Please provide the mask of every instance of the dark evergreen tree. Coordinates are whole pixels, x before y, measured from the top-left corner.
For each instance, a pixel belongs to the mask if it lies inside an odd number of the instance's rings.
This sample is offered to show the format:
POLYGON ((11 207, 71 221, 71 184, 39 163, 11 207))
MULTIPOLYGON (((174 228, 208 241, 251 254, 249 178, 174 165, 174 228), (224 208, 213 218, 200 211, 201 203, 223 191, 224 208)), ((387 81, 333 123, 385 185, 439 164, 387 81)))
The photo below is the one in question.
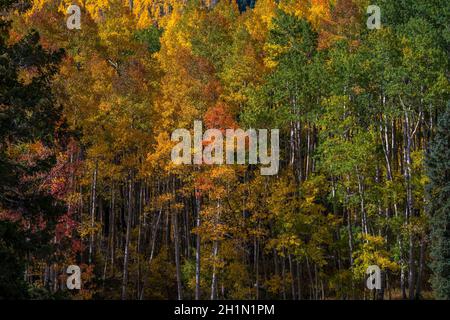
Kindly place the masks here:
MULTIPOLYGON (((0 23, 0 183, 0 210, 14 212, 25 218, 32 224, 36 223, 36 219, 43 215, 48 223, 44 229, 32 232, 18 223, 6 219, 0 220, 0 298, 24 298, 28 295, 24 279, 25 257, 32 253, 48 253, 50 249, 49 242, 51 238, 49 230, 54 228, 58 214, 62 212, 51 195, 23 178, 32 176, 38 173, 48 173, 55 161, 54 157, 47 158, 31 166, 25 166, 10 157, 8 153, 8 145, 40 141, 45 145, 51 147, 55 140, 56 124, 61 120, 61 109, 57 107, 52 96, 50 85, 52 77, 56 73, 58 64, 62 57, 64 51, 48 52, 40 46, 38 32, 32 32, 15 44, 8 44, 9 22, 2 19, 0 23), (36 75, 29 83, 21 80, 19 76, 21 70, 34 70, 36 75)), ((1 11, 19 7, 11 1, 1 1, 0 6, 1 11)))
POLYGON ((426 162, 428 174, 430 181, 427 192, 430 198, 429 210, 431 217, 431 241, 432 239, 431 255, 432 259, 431 268, 433 272, 432 283, 433 288, 436 298, 441 299, 450 299, 450 103, 448 103, 446 110, 440 117, 436 135, 432 143, 426 162))

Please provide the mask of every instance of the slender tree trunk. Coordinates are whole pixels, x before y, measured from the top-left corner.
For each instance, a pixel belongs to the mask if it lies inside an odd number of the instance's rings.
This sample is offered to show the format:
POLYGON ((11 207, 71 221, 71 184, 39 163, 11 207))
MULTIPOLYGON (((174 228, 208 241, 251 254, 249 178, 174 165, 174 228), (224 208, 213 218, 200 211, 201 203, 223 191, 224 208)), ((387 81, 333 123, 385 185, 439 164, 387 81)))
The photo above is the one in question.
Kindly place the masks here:
POLYGON ((115 201, 115 196, 114 183, 112 184, 111 193, 111 208, 110 215, 111 213, 110 222, 110 246, 111 270, 111 274, 114 275, 114 271, 115 253, 115 201))
POLYGON ((306 260, 308 275, 310 283, 310 299, 314 299, 314 280, 313 280, 311 267, 309 261, 309 259, 306 255, 306 260))
POLYGON ((347 230, 349 238, 348 242, 349 248, 349 256, 350 266, 353 266, 353 237, 351 213, 349 209, 346 209, 347 215, 347 230))
POLYGON ((97 180, 98 164, 96 161, 93 177, 92 188, 92 192, 91 213, 91 223, 90 227, 91 227, 90 233, 89 252, 89 264, 92 264, 93 249, 94 243, 94 235, 95 217, 96 197, 97 180))
POLYGON ((399 242, 400 260, 400 269, 401 267, 400 274, 400 284, 402 295, 402 299, 406 299, 407 297, 406 290, 405 277, 406 279, 405 272, 405 262, 403 256, 403 248, 402 241, 399 236, 398 244, 399 242))
POLYGON ((425 240, 425 236, 423 236, 420 242, 420 248, 419 267, 416 286, 416 292, 415 299, 417 300, 421 299, 422 281, 423 272, 424 266, 426 244, 425 240))
MULTIPOLYGON (((405 115, 404 120, 404 135, 405 139, 404 144, 404 176, 406 187, 406 198, 405 219, 407 224, 410 224, 410 219, 413 213, 413 201, 412 192, 411 173, 412 169, 411 154, 411 146, 412 142, 410 128, 410 122, 408 112, 405 105, 402 103, 404 110, 405 115)), ((414 236, 411 230, 409 236, 409 251, 408 266, 409 268, 408 279, 409 299, 414 299, 415 285, 415 270, 414 247, 414 236)))
MULTIPOLYGON (((174 210, 173 213, 172 217, 173 221, 172 220, 173 227, 175 255, 176 274, 177 286, 177 294, 178 300, 182 300, 182 281, 181 277, 180 254, 180 241, 179 237, 178 216, 178 210, 174 210)), ((172 178, 172 191, 174 199, 175 201, 176 199, 176 183, 175 178, 172 178)))
POLYGON ((299 261, 296 262, 297 270, 297 278, 298 296, 298 300, 302 300, 302 295, 301 278, 302 274, 301 270, 301 266, 299 261))
POLYGON ((280 258, 281 262, 282 280, 282 294, 283 300, 286 300, 286 279, 285 262, 285 258, 283 257, 280 258))
POLYGON ((175 210, 172 216, 173 216, 173 228, 174 236, 175 258, 176 271, 177 289, 177 296, 178 300, 182 300, 182 281, 181 277, 180 256, 179 238, 178 221, 178 212, 175 210))
POLYGON ((128 191, 128 212, 127 221, 126 236, 124 254, 124 267, 123 271, 122 292, 122 300, 126 300, 127 298, 128 271, 129 255, 129 250, 131 230, 132 216, 132 193, 133 191, 131 174, 130 177, 128 191))
POLYGON ((210 296, 211 300, 215 300, 217 296, 217 279, 216 262, 218 254, 218 242, 216 239, 213 244, 213 269, 211 287, 211 294, 210 296))
POLYGON ((311 131, 309 126, 308 124, 307 133, 307 142, 306 157, 306 161, 305 176, 305 180, 307 180, 309 176, 310 166, 310 158, 311 140, 311 131))
MULTIPOLYGON (((197 231, 196 240, 196 266, 195 277, 196 281, 195 294, 195 300, 199 300, 200 298, 200 250, 201 242, 200 235, 197 231)), ((199 192, 196 188, 195 191, 195 195, 196 215, 197 213, 196 222, 196 227, 199 228, 201 223, 200 216, 200 201, 199 196, 200 198, 199 192)))
POLYGON ((358 190, 360 198, 361 218, 362 225, 364 234, 368 235, 367 217, 366 214, 365 208, 364 191, 363 179, 361 175, 357 172, 358 186, 358 190))
POLYGON ((259 246, 257 237, 255 235, 254 242, 254 255, 255 275, 255 286, 256 296, 256 300, 259 300, 259 246))
POLYGON ((291 254, 289 254, 288 257, 289 267, 291 275, 291 290, 292 300, 295 300, 295 295, 296 297, 295 290, 295 275, 293 267, 292 258, 291 254))
MULTIPOLYGON (((148 265, 151 265, 154 255, 156 243, 158 229, 162 214, 162 206, 159 210, 159 213, 154 227, 152 231, 151 246, 150 254, 149 258, 148 265)), ((144 300, 144 294, 146 285, 146 281, 147 279, 145 276, 143 283, 140 294, 140 300, 144 300)))
POLYGON ((142 183, 141 182, 139 197, 139 201, 138 228, 138 232, 137 249, 136 249, 138 269, 137 272, 137 289, 136 293, 137 299, 139 299, 141 290, 142 280, 142 275, 141 254, 142 237, 143 229, 142 231, 143 223, 142 225, 143 215, 143 203, 144 187, 142 183))

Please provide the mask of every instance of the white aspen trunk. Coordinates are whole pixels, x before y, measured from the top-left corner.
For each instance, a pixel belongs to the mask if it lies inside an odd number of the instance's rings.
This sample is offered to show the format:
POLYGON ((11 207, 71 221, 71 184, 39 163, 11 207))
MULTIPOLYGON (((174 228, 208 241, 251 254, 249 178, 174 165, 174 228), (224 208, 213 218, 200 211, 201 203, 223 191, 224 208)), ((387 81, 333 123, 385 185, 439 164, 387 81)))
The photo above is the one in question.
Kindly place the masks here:
POLYGON ((124 252, 124 266, 123 273, 122 290, 122 294, 121 296, 122 300, 126 300, 127 298, 128 271, 129 255, 129 248, 131 231, 132 215, 132 181, 131 176, 129 181, 128 204, 128 212, 127 221, 126 236, 124 252))
MULTIPOLYGON (((178 300, 182 300, 182 281, 181 277, 180 254, 180 247, 178 221, 178 211, 175 209, 172 215, 173 222, 172 220, 174 239, 174 244, 176 272, 177 290, 177 296, 178 300)), ((175 198, 175 179, 173 179, 173 194, 175 198)))
POLYGON ((213 244, 213 269, 211 287, 211 292, 210 299, 212 300, 216 299, 217 285, 217 280, 216 265, 216 261, 218 253, 218 242, 216 239, 213 244))

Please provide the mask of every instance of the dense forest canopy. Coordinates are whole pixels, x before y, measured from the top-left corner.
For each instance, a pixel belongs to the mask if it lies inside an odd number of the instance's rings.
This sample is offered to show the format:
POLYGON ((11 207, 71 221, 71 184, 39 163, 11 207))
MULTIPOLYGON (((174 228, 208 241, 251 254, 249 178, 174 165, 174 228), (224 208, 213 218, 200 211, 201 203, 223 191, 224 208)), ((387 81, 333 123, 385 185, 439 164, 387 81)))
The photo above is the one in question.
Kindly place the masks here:
POLYGON ((115 0, 80 1, 54 0, 1 0, 0 13, 0 298, 45 299, 450 299, 450 117, 449 88, 450 2, 446 0, 115 0), (201 120, 205 129, 280 129, 280 168, 275 176, 261 176, 260 165, 173 165, 171 133, 178 128, 192 129, 195 120, 201 120), (381 287, 372 293, 365 285, 367 267, 375 265, 381 269, 381 287), (67 290, 68 265, 81 267, 81 290, 67 290), (367 28, 369 4, 381 8, 381 28, 367 28), (80 7, 80 28, 68 28, 71 4, 80 7))

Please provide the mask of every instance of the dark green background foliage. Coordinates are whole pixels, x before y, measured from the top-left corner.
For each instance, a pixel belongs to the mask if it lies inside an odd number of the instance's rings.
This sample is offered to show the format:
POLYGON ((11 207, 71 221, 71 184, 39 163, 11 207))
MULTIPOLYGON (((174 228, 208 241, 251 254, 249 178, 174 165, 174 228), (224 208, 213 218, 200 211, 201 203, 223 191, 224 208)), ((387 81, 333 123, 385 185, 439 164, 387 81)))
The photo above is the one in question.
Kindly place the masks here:
POLYGON ((450 299, 450 102, 445 112, 440 116, 436 135, 431 145, 429 153, 426 161, 430 182, 427 189, 430 199, 429 211, 431 216, 431 236, 432 244, 431 253, 433 260, 431 266, 434 273, 432 280, 433 287, 437 298, 442 299, 450 299))

